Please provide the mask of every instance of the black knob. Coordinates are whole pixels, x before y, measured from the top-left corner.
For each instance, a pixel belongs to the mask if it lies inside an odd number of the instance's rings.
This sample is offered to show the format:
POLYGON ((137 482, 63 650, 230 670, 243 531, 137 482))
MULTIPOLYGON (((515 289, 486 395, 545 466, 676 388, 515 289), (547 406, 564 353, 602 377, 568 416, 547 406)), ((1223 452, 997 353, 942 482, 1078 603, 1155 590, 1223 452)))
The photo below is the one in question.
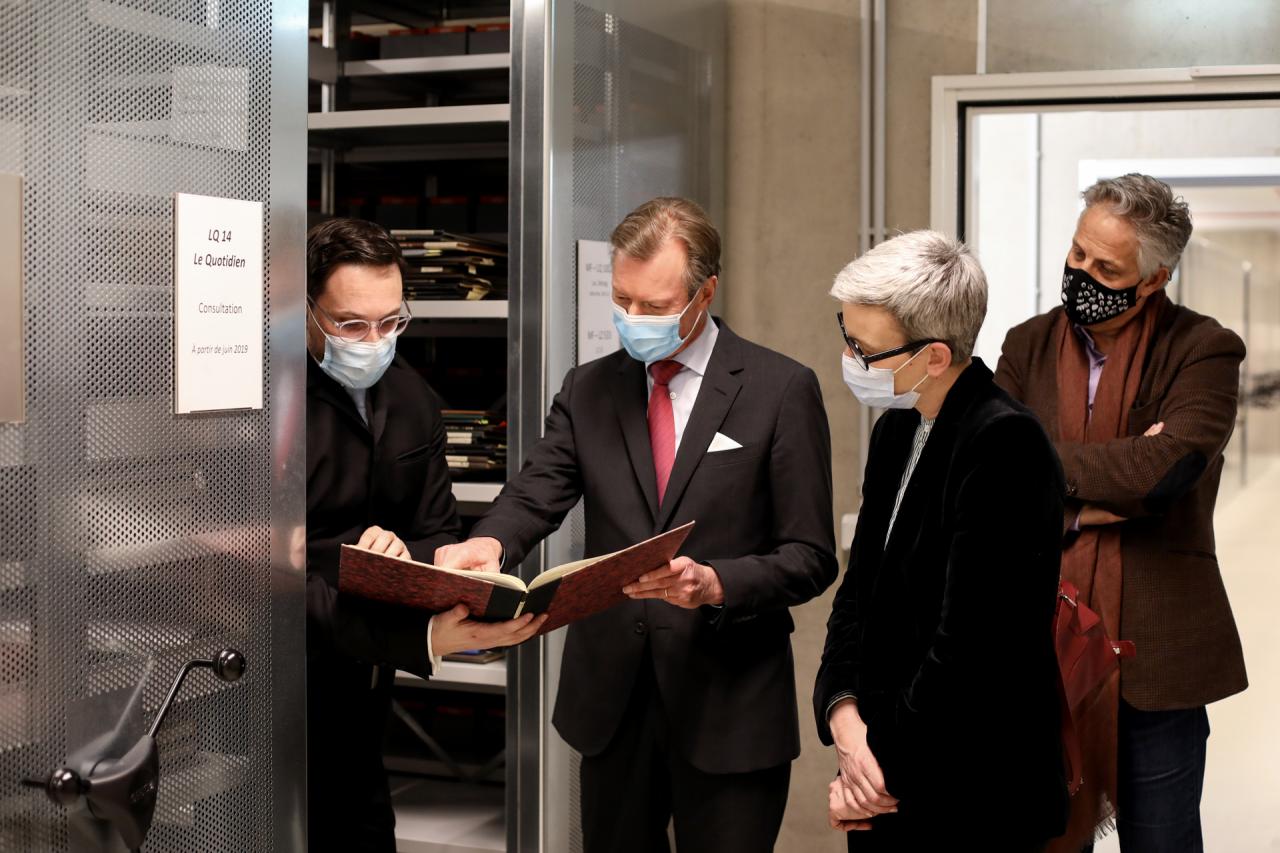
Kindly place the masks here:
POLYGON ((87 791, 88 787, 77 773, 68 768, 59 768, 51 773, 45 785, 46 794, 53 803, 63 806, 71 806, 87 791))
POLYGON ((213 662, 213 671, 217 677, 225 682, 234 682, 240 679, 244 673, 246 666, 245 656, 239 651, 231 648, 227 648, 220 651, 216 656, 213 662))

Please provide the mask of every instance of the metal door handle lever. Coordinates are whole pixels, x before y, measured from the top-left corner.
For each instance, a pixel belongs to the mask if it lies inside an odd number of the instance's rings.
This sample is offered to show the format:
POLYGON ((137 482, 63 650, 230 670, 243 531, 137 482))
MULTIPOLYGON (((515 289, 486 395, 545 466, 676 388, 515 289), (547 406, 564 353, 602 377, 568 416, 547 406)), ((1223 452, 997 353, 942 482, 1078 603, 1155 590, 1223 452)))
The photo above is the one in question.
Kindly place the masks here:
POLYGON ((42 788, 53 803, 65 807, 73 806, 83 798, 93 816, 110 824, 130 850, 138 850, 145 839, 153 819, 159 788, 159 759, 155 738, 186 677, 193 669, 208 668, 223 682, 236 682, 245 672, 246 662, 244 654, 228 647, 209 660, 197 659, 186 663, 176 678, 149 731, 119 758, 91 757, 87 763, 90 769, 85 774, 66 766, 56 769, 44 780, 23 779, 24 786, 42 788))

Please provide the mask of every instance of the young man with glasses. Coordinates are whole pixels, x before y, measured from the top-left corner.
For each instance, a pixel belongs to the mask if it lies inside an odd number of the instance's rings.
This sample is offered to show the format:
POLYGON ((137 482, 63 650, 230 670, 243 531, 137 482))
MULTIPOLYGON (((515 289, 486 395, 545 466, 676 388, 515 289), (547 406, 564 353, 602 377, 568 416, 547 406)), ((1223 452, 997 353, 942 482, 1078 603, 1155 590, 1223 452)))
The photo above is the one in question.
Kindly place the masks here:
POLYGON ((514 644, 532 637, 540 623, 526 618, 489 625, 470 620, 463 608, 435 615, 347 599, 337 594, 339 546, 352 543, 394 555, 430 560, 437 547, 456 541, 460 528, 444 453, 445 435, 438 398, 415 371, 395 354, 396 341, 411 319, 402 294, 402 260, 398 246, 381 226, 356 219, 333 219, 316 226, 308 234, 307 348, 309 353, 307 399, 307 577, 309 850, 394 852, 394 815, 380 751, 396 668, 429 676, 444 653, 514 644))

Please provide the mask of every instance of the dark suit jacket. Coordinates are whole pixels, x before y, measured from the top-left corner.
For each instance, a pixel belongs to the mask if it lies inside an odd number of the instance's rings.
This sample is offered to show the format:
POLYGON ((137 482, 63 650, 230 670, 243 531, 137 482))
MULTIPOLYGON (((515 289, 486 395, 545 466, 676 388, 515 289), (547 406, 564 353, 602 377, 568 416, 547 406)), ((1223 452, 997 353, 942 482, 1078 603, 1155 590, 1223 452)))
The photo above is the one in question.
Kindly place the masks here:
POLYGON ((901 800, 899 814, 876 817, 866 839, 870 849, 926 849, 900 846, 930 834, 1031 844, 1058 835, 1065 827, 1067 796, 1061 757, 1058 672, 1051 633, 1061 555, 1062 475, 1048 438, 1033 416, 993 384, 990 370, 976 359, 951 388, 910 481, 886 547, 886 530, 921 415, 913 410, 887 412, 874 427, 863 485, 863 501, 846 575, 836 595, 814 694, 814 709, 822 742, 832 744, 826 709, 844 691, 854 694, 868 729, 868 742, 884 772, 888 791, 901 800))
POLYGON ((587 556, 611 552, 692 520, 698 522, 681 553, 715 568, 726 592, 723 612, 683 610, 659 601, 633 601, 568 627, 554 723, 568 743, 586 756, 600 754, 618 729, 648 644, 674 744, 696 768, 715 773, 742 772, 782 765, 800 754, 790 636, 794 626, 787 608, 820 595, 837 573, 833 541, 829 429, 814 372, 778 354, 741 339, 720 322, 718 339, 675 460, 664 502, 659 510, 647 421, 647 392, 644 366, 622 351, 570 370, 547 418, 544 437, 472 534, 501 540, 511 567, 557 527, 581 497, 585 500, 587 556), (710 454, 705 452, 717 430, 743 447, 710 454))
POLYGON ((1057 344, 1052 332, 1061 307, 1025 322, 1008 333, 995 380, 1035 412, 1054 441, 1066 473, 1069 514, 1083 503, 1097 504, 1131 520, 1123 523, 1123 582, 1121 639, 1134 641, 1138 655, 1122 662, 1121 694, 1130 704, 1145 711, 1197 707, 1244 690, 1247 683, 1241 645, 1216 558, 1213 518, 1226 447, 1236 420, 1240 365, 1246 352, 1240 338, 1213 320, 1167 301, 1154 331, 1135 405, 1128 415, 1127 436, 1107 443, 1074 443, 1058 441, 1057 344), (1151 425, 1163 421, 1166 427, 1158 437, 1142 436, 1151 425))
POLYGON ((398 358, 368 394, 369 426, 362 420, 348 392, 308 359, 307 439, 307 660, 310 850, 358 850, 387 849, 394 820, 381 759, 382 734, 389 708, 394 668, 430 675, 426 641, 429 614, 350 600, 337 594, 339 545, 356 543, 364 530, 375 524, 402 536, 414 557, 430 559, 436 547, 456 541, 461 532, 444 455, 445 437, 438 399, 417 373, 398 358), (375 665, 387 668, 375 684, 375 665))

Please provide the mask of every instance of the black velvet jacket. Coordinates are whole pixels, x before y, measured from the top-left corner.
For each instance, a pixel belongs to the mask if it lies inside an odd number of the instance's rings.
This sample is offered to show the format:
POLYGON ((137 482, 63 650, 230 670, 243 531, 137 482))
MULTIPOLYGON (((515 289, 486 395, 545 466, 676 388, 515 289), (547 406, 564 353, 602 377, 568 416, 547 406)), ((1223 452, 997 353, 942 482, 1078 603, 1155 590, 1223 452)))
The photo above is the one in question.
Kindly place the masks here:
POLYGON ((1064 829, 1067 801, 1060 746, 1060 710, 1052 632, 1061 549, 1064 483, 1056 453, 1035 417, 993 383, 991 371, 976 358, 951 389, 916 466, 886 546, 886 532, 920 416, 915 410, 887 412, 873 430, 863 489, 863 502, 846 575, 835 598, 813 700, 821 739, 832 743, 826 712, 834 697, 852 692, 868 728, 868 743, 884 771, 888 791, 901 800, 898 814, 876 818, 870 831, 850 834, 851 849, 896 849, 909 840, 964 837, 996 844, 986 849, 1019 849, 1056 836, 1064 829))

